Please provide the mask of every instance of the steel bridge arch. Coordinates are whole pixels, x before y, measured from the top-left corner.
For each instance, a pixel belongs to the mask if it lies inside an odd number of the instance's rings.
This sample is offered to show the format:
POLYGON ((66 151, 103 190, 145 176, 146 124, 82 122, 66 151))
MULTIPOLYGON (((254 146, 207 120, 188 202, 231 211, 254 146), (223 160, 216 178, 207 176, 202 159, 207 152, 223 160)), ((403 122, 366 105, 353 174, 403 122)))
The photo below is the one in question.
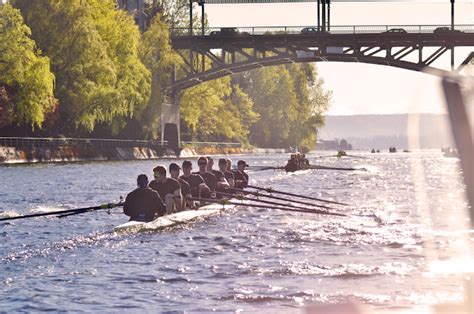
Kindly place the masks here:
MULTIPOLYGON (((261 67, 304 62, 346 62, 363 63, 388 66, 414 71, 425 71, 430 74, 440 76, 450 73, 450 71, 434 67, 432 63, 457 47, 474 47, 474 33, 438 34, 317 34, 309 36, 297 34, 240 36, 236 37, 222 36, 177 36, 172 38, 172 47, 179 52, 185 63, 181 71, 184 75, 170 84, 168 90, 175 94, 180 91, 217 78, 261 67), (426 53, 427 48, 431 48, 430 52, 426 53)), ((460 71, 474 58, 474 52, 471 52, 457 68, 452 70, 460 71)))

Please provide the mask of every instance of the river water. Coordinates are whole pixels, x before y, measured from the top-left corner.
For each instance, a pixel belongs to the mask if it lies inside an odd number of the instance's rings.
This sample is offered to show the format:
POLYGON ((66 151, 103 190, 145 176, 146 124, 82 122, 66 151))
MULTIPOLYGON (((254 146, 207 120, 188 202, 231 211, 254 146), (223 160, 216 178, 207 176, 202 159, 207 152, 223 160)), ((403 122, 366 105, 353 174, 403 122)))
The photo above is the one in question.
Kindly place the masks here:
MULTIPOLYGON (((235 311, 298 312, 311 305, 356 302, 378 312, 419 309, 434 303, 459 302, 464 298, 464 276, 457 271, 465 267, 472 241, 464 231, 466 202, 463 194, 458 159, 444 158, 439 151, 422 151, 413 153, 377 154, 354 152, 358 157, 336 159, 331 151, 308 154, 311 164, 344 167, 365 167, 369 171, 340 171, 308 170, 290 174, 277 170, 250 172, 251 184, 349 203, 349 206, 334 206, 335 210, 353 216, 339 217, 261 209, 239 208, 205 220, 159 232, 120 236, 112 232, 113 227, 128 220, 119 209, 60 218, 43 217, 0 223, 0 312, 48 310, 107 312, 124 311, 235 311)), ((6 166, 0 168, 0 211, 24 214, 89 206, 115 201, 135 188, 135 177, 142 172, 151 175, 151 169, 158 164, 169 165, 170 160, 6 166)), ((283 165, 288 155, 266 155, 262 156, 240 156, 251 165, 283 165)))

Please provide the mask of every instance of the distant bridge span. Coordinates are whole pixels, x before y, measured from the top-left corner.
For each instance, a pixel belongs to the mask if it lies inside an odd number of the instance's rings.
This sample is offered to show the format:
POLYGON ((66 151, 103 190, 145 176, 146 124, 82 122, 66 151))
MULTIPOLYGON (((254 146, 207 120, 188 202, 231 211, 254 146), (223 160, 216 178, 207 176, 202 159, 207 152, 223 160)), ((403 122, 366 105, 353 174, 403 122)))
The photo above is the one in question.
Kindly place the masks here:
MULTIPOLYGON (((172 47, 179 52, 183 58, 185 65, 182 69, 181 76, 171 84, 170 89, 174 92, 194 86, 200 83, 235 73, 263 67, 298 62, 336 61, 341 62, 359 62, 389 66, 416 71, 429 69, 431 74, 440 75, 446 75, 449 71, 433 67, 432 63, 451 50, 451 60, 454 65, 454 47, 474 47, 474 28, 471 24, 467 32, 453 32, 435 33, 431 32, 419 33, 393 33, 389 32, 367 33, 330 33, 316 32, 312 34, 275 34, 263 35, 239 34, 231 36, 227 35, 193 36, 175 34, 171 39, 172 47)), ((474 58, 474 53, 471 52, 455 70, 459 71, 474 58)))

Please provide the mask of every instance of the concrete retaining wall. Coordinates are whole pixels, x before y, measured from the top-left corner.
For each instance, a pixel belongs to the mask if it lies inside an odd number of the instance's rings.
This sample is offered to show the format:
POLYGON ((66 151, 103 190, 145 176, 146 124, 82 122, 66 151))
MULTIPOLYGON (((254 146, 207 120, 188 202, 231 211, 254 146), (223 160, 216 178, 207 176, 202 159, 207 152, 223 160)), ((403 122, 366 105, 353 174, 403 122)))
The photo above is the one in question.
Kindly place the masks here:
MULTIPOLYGON (((80 147, 62 146, 54 148, 32 147, 19 148, 0 146, 0 164, 40 163, 45 162, 63 162, 86 161, 136 160, 140 160, 166 158, 177 158, 174 150, 154 149, 143 147, 108 147, 104 148, 92 147, 80 147)), ((285 149, 258 149, 260 148, 245 149, 234 147, 193 147, 183 148, 180 153, 179 158, 190 158, 203 155, 227 155, 250 154, 286 153, 285 149)))

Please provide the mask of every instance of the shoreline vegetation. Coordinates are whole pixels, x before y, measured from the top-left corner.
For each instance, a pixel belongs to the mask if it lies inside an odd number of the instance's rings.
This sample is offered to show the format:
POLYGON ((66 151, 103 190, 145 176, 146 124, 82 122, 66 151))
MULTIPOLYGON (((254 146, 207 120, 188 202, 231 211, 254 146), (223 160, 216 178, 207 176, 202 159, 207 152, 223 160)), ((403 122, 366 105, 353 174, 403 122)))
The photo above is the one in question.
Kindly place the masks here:
MULTIPOLYGON (((113 138, 118 139, 151 140, 159 138, 161 104, 165 102, 165 91, 172 78, 173 68, 178 68, 177 75, 181 77, 185 74, 179 67, 186 61, 171 47, 169 26, 182 27, 189 25, 188 1, 179 1, 175 6, 169 1, 148 3, 147 29, 141 33, 131 14, 119 9, 116 0, 69 0, 65 1, 53 0, 38 1, 12 0, 0 8, 0 136, 113 138)), ((314 149, 318 130, 324 122, 323 114, 327 109, 332 92, 324 90, 324 83, 313 64, 303 63, 267 67, 220 78, 179 92, 177 99, 180 108, 182 141, 240 142, 245 146, 277 148, 300 147, 302 151, 314 149)))

